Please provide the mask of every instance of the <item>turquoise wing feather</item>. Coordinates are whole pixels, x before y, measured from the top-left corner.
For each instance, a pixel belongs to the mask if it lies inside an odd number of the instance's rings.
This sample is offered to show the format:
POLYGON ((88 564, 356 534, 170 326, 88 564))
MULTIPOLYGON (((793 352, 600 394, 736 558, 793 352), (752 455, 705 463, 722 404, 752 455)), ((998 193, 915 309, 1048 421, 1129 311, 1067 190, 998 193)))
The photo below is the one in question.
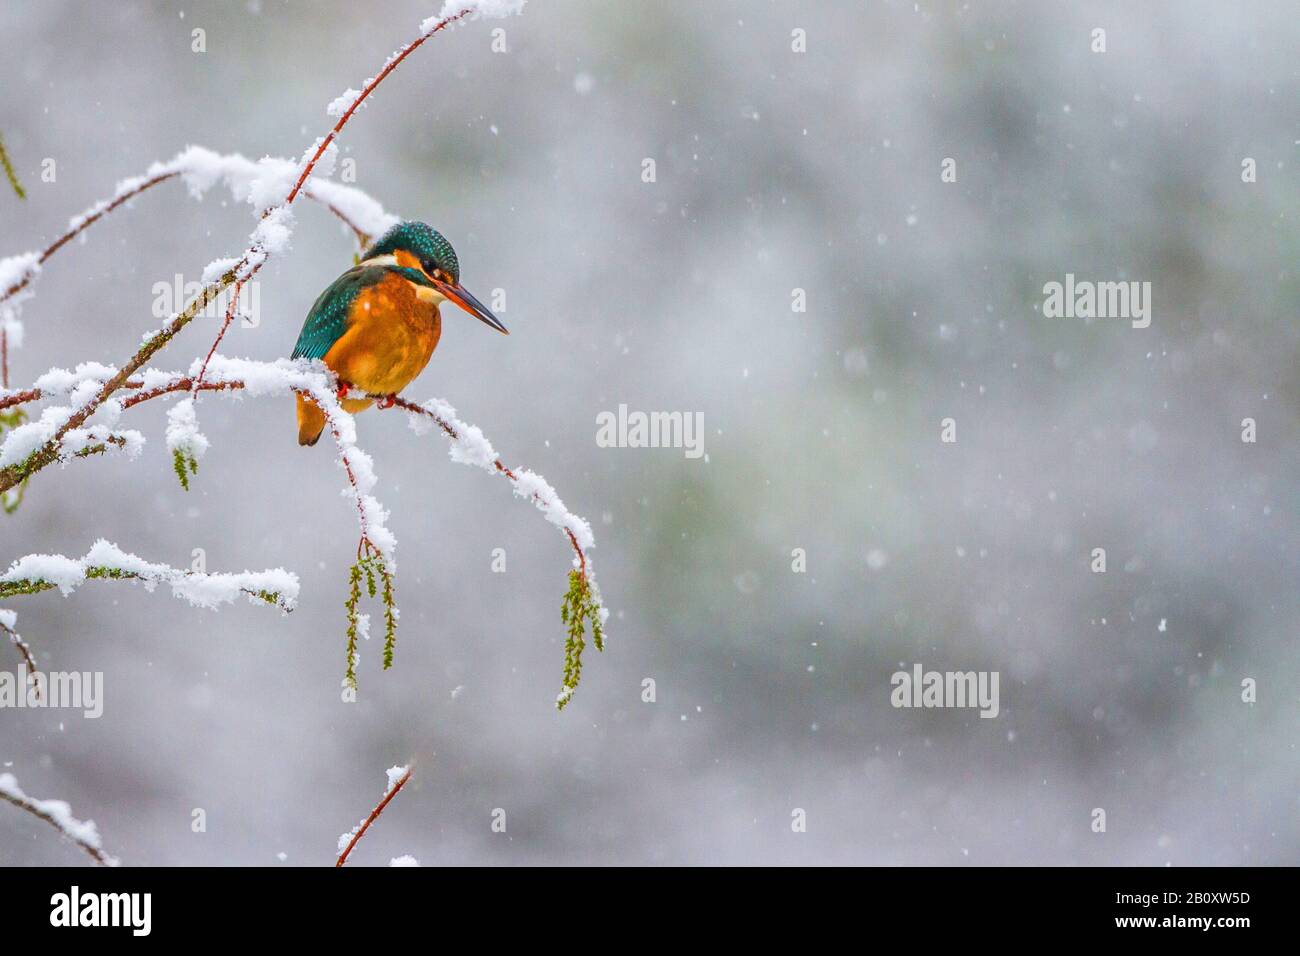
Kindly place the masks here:
POLYGON ((357 296, 363 289, 381 280, 385 272, 383 267, 353 267, 336 279, 316 300, 305 321, 292 354, 292 358, 322 358, 347 330, 350 309, 357 296))

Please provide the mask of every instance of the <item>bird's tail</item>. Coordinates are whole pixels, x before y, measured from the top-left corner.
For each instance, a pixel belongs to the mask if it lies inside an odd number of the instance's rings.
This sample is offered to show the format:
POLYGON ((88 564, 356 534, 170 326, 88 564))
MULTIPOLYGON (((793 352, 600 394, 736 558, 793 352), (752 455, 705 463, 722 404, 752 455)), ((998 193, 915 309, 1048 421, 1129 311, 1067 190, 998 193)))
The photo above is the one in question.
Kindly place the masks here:
POLYGON ((297 404, 297 418, 299 430, 298 435, 299 444, 303 446, 311 446, 316 444, 326 424, 326 416, 317 404, 299 394, 296 398, 297 404))

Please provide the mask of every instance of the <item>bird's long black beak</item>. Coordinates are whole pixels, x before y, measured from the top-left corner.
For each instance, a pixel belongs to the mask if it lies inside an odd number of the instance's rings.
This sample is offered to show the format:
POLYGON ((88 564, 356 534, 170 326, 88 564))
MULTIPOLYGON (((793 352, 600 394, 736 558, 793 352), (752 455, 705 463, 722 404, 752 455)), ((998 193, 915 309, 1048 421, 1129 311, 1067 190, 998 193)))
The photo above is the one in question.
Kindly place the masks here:
POLYGON ((466 289, 460 284, 452 285, 445 283, 437 283, 438 290, 448 299, 481 321, 503 334, 509 334, 507 329, 494 314, 466 289))

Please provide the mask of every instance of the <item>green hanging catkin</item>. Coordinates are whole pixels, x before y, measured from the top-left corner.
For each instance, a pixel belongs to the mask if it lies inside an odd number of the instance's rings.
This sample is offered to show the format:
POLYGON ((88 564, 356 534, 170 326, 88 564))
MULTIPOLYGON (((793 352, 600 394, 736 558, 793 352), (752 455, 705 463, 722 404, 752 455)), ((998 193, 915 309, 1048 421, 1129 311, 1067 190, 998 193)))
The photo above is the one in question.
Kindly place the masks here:
POLYGON ((585 635, 586 624, 590 624, 592 640, 599 652, 604 650, 603 628, 600 615, 601 608, 586 577, 578 569, 569 572, 569 585, 561 607, 561 618, 567 627, 565 646, 565 659, 562 691, 556 697, 556 710, 563 710, 571 698, 581 679, 582 657, 586 642, 585 635))
POLYGON ((349 687, 355 691, 357 685, 356 666, 360 617, 359 607, 363 577, 365 582, 365 591, 372 599, 379 597, 384 607, 385 633, 383 657, 383 668, 388 669, 392 667, 394 658, 398 612, 395 603, 395 590, 393 577, 382 557, 378 552, 371 551, 358 559, 350 569, 349 596, 345 604, 347 623, 347 658, 346 681, 349 687))
POLYGON ((355 667, 356 663, 359 617, 358 607, 361 593, 361 582, 362 572, 361 561, 351 566, 349 581, 349 596, 345 604, 347 623, 347 652, 345 679, 350 688, 355 692, 357 683, 355 667))
POLYGON ((190 487, 189 476, 197 474, 197 459, 178 448, 173 451, 173 469, 183 489, 188 491, 190 487))

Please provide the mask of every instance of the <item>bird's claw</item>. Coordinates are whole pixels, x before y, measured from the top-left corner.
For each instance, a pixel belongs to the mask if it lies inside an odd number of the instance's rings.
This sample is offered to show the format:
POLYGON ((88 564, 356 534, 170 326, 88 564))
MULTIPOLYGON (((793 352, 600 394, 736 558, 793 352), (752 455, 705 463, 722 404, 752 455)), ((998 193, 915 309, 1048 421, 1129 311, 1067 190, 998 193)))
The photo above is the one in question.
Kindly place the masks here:
POLYGON ((346 383, 340 382, 337 387, 336 392, 336 396, 340 401, 346 398, 350 390, 350 386, 346 383))
POLYGON ((377 400, 375 405, 380 409, 389 409, 395 404, 396 396, 392 394, 389 394, 377 400))

